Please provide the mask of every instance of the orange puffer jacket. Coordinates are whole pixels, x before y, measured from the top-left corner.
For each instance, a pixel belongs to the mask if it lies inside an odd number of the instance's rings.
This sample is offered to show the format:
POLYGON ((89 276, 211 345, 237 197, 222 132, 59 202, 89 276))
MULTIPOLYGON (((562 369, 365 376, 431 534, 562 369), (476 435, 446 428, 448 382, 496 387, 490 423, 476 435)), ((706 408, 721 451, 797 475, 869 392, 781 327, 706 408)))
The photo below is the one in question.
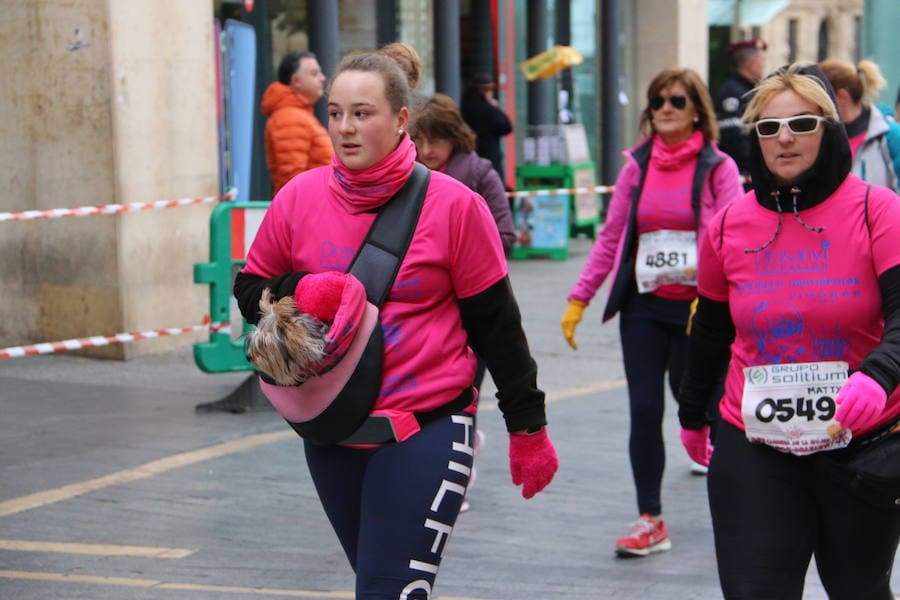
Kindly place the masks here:
POLYGON ((267 163, 275 188, 276 192, 292 178, 299 173, 316 167, 330 164, 333 148, 327 132, 315 117, 311 105, 306 98, 293 92, 289 86, 276 81, 269 86, 264 94, 261 104, 261 110, 268 118, 265 131, 265 146, 267 163))

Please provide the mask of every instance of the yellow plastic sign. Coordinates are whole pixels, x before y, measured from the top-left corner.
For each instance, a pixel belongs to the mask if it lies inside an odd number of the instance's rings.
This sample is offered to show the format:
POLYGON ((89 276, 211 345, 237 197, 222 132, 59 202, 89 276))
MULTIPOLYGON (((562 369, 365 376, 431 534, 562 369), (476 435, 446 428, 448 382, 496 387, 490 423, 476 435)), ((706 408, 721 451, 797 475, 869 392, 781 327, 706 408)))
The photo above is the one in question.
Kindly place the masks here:
POLYGON ((527 81, 531 81, 551 77, 562 70, 583 62, 583 57, 575 47, 558 45, 525 60, 519 65, 527 81))

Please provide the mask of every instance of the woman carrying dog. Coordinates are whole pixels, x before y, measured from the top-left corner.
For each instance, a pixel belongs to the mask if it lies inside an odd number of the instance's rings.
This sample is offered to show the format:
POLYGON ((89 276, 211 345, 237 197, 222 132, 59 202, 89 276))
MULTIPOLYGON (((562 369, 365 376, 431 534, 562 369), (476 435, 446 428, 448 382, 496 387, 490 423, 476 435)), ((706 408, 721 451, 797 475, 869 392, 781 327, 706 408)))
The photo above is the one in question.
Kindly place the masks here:
MULTIPOLYGON (((506 263, 496 225, 484 201, 460 182, 433 171, 415 232, 380 316, 385 339, 381 389, 370 416, 390 419, 397 440, 382 443, 318 445, 304 440, 307 463, 323 506, 356 575, 356 598, 429 598, 445 545, 459 512, 472 464, 472 421, 477 399, 417 427, 420 415, 435 414, 472 395, 477 353, 485 359, 497 385, 499 402, 509 433, 509 457, 513 482, 523 485, 522 494, 528 499, 549 484, 559 464, 547 432, 543 392, 537 387, 536 372, 507 275, 506 263)), ((317 280, 341 278, 348 287, 359 284, 342 275, 366 235, 378 211, 411 176, 416 158, 415 146, 407 134, 409 94, 408 80, 395 61, 374 52, 349 56, 338 65, 328 94, 328 128, 336 153, 331 165, 302 173, 289 182, 272 201, 234 288, 243 316, 253 324, 259 319, 259 302, 267 288, 278 298, 293 296, 300 307, 309 304, 308 293, 320 288, 317 280)))
MULTIPOLYGON (((678 398, 683 444, 694 461, 709 456, 705 399, 715 383, 715 373, 730 362, 720 409, 721 419, 708 472, 708 490, 720 580, 725 598, 800 600, 812 555, 828 597, 833 600, 891 600, 891 572, 900 534, 900 506, 885 507, 842 486, 841 463, 874 449, 897 447, 890 433, 900 414, 900 201, 890 189, 868 184, 851 173, 851 151, 827 77, 816 65, 783 67, 760 83, 743 117, 750 127, 752 190, 714 217, 700 253, 697 312, 693 320, 687 364, 678 398)), ((900 456, 894 455, 883 466, 899 465, 900 456)))

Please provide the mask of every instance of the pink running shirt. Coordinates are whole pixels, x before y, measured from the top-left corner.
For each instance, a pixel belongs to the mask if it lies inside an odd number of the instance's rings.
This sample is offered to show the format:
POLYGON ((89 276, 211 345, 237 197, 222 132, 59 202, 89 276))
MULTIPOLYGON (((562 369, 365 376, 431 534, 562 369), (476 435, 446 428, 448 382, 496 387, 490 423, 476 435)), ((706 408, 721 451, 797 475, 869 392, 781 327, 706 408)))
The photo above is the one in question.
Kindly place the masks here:
MULTIPOLYGON (((868 208, 871 236, 866 226, 864 206, 867 184, 851 174, 826 201, 800 213, 801 219, 812 227, 825 227, 820 234, 805 228, 790 211, 790 198, 782 201, 785 208, 782 227, 772 244, 760 252, 744 252, 761 247, 777 230, 778 214, 759 205, 752 191, 713 218, 700 257, 698 292, 715 301, 728 302, 737 337, 731 347, 732 356, 720 409, 723 419, 743 430, 741 403, 744 381, 743 368, 755 365, 845 360, 853 371, 879 342, 884 328, 878 276, 900 263, 900 199, 890 190, 872 185, 868 208)), ((884 416, 876 428, 900 416, 900 388, 889 397, 884 416)))
MULTIPOLYGON (((385 348, 382 390, 374 409, 424 412, 444 405, 473 383, 476 361, 461 322, 457 300, 477 295, 504 277, 508 271, 497 228, 484 200, 457 181, 433 171, 420 218, 408 251, 381 314, 385 348)), ((374 213, 350 214, 330 195, 327 184, 332 168, 325 167, 305 172, 288 183, 275 198, 265 216, 251 248, 244 272, 267 277, 298 271, 346 270, 374 220, 374 213)))

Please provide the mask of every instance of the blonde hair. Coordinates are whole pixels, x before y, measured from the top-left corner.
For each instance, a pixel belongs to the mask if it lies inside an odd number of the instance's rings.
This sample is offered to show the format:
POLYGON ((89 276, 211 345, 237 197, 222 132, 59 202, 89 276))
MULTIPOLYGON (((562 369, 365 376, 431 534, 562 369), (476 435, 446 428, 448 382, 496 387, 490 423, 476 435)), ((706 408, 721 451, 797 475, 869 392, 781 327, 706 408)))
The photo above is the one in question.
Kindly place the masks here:
POLYGON ((420 57, 416 50, 411 45, 401 42, 392 42, 378 49, 377 53, 387 57, 395 61, 407 77, 409 87, 411 91, 415 91, 418 86, 422 70, 422 65, 420 57))
POLYGON ((867 59, 862 60, 855 66, 850 62, 838 59, 830 59, 820 62, 820 66, 830 81, 835 90, 845 89, 854 103, 869 106, 874 102, 880 92, 887 87, 887 83, 877 64, 871 60, 867 59))
POLYGON ((395 60, 383 54, 372 52, 352 52, 343 58, 337 66, 333 75, 329 82, 328 95, 330 96, 331 88, 339 75, 346 71, 356 71, 374 73, 381 77, 385 87, 384 94, 389 103, 394 114, 398 114, 402 108, 410 106, 410 90, 407 76, 395 60))
POLYGON ((792 91, 805 100, 815 105, 827 119, 834 121, 838 120, 837 108, 827 90, 828 81, 819 81, 815 76, 799 72, 814 63, 795 63, 786 68, 778 71, 763 80, 753 91, 753 96, 743 115, 743 122, 752 123, 759 119, 763 110, 775 96, 785 91, 792 91))
POLYGON ((687 94, 697 113, 698 119, 696 128, 702 131, 703 136, 706 141, 716 141, 719 137, 719 131, 717 121, 708 89, 697 72, 688 68, 673 68, 663 70, 655 76, 648 86, 646 97, 647 103, 641 115, 639 129, 642 135, 648 135, 654 131, 650 101, 664 89, 674 83, 679 82, 685 87, 687 94))

